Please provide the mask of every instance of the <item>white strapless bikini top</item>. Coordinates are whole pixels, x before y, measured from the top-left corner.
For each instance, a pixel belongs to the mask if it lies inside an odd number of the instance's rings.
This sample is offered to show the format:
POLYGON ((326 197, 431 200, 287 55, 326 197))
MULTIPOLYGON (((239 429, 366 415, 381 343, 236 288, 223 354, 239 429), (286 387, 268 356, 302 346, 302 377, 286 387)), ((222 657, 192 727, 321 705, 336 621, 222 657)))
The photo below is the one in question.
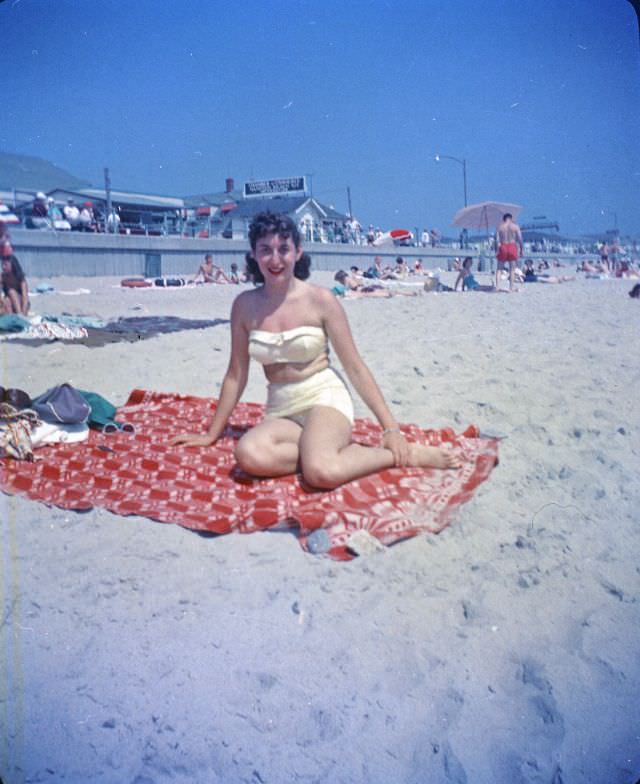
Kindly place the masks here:
POLYGON ((276 333, 262 330, 252 330, 249 334, 249 353, 251 357, 263 365, 267 365, 279 363, 307 363, 328 352, 327 335, 321 327, 311 326, 302 326, 276 333))

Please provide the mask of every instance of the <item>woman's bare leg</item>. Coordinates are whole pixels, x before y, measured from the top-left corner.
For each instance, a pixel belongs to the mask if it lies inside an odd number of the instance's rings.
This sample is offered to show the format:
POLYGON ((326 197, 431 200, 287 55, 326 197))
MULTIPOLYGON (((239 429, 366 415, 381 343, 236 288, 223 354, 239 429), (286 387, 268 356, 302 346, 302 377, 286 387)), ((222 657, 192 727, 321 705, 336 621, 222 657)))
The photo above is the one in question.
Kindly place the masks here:
MULTIPOLYGON (((370 447, 357 444, 351 442, 351 426, 345 416, 333 408, 318 406, 309 413, 299 442, 300 462, 304 478, 312 486, 325 489, 331 489, 347 482, 394 466, 394 459, 390 450, 382 447, 370 447)), ((410 444, 410 465, 422 467, 453 468, 458 465, 458 461, 448 450, 416 444, 410 444)))
POLYGON ((235 455, 240 467, 249 474, 260 477, 275 477, 294 473, 298 469, 299 457, 299 443, 302 431, 300 426, 291 420, 279 418, 266 419, 242 436, 236 446, 235 455))
POLYGON ((8 294, 6 300, 9 306, 7 311, 10 313, 12 312, 17 314, 21 314, 22 312, 20 295, 13 289, 9 289, 8 294))

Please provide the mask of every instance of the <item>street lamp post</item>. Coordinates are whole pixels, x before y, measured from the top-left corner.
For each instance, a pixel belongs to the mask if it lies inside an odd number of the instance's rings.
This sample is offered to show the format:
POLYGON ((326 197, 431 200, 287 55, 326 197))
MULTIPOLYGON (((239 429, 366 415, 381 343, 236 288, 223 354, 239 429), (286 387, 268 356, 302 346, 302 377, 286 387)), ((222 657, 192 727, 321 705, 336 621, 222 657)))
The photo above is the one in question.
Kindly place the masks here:
POLYGON ((618 220, 617 211, 607 208, 601 208, 601 215, 610 214, 608 215, 613 215, 614 221, 614 233, 618 234, 618 220))
POLYGON ((464 206, 466 207, 468 203, 467 194, 467 182, 466 163, 466 159, 460 159, 456 157, 440 154, 435 155, 435 161, 438 162, 443 159, 447 159, 452 160, 458 163, 462 166, 463 174, 464 200, 464 206))

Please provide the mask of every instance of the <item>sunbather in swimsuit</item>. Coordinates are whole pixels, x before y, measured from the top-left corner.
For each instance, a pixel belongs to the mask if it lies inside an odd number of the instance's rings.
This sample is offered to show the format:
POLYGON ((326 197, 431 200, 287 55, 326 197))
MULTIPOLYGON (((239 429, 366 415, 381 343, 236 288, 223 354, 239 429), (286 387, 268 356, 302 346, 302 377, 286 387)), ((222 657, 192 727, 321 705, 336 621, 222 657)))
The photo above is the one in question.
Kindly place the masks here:
MULTIPOLYGON (((339 410, 352 424, 354 420, 354 412, 352 399, 343 381, 333 368, 327 367, 300 381, 284 383, 269 383, 265 416, 270 417, 281 417, 290 419, 303 426, 309 410, 316 406, 326 406, 339 410)), ((303 326, 276 333, 260 330, 252 330, 249 335, 249 355, 264 366, 282 363, 294 363, 307 364, 328 355, 327 337, 322 327, 312 326, 303 326)))
POLYGON ((472 273, 470 273, 464 277, 463 285, 463 289, 474 290, 479 287, 479 283, 475 278, 472 273))
POLYGON ((2 248, 2 258, 0 278, 2 293, 0 297, 0 313, 15 313, 26 316, 29 311, 28 287, 25 275, 17 258, 11 253, 10 246, 6 245, 2 248))
POLYGON ((231 415, 246 386, 251 356, 262 364, 269 384, 265 419, 244 433, 234 448, 239 467, 253 477, 278 477, 300 471, 305 482, 314 488, 329 489, 391 467, 457 468, 462 464, 458 456, 443 448, 407 441, 368 368, 355 346, 344 310, 331 292, 307 282, 311 260, 302 248, 297 223, 288 216, 265 212, 257 214, 249 229, 251 252, 247 254, 247 267, 258 287, 241 293, 233 302, 231 317, 231 350, 228 369, 222 382, 219 401, 205 434, 183 433, 172 437, 171 444, 208 447, 222 437, 231 415), (345 385, 328 363, 328 342, 336 352, 355 389, 376 418, 382 430, 380 446, 367 446, 352 440, 353 405, 345 385))

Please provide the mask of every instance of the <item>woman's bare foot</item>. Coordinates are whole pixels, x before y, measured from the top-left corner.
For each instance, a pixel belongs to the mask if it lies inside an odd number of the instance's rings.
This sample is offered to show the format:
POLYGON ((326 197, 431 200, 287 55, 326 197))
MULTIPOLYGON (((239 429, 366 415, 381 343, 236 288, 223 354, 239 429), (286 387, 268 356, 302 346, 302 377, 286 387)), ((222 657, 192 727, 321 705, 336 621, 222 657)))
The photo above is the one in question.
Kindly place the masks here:
POLYGON ((438 447, 427 446, 416 443, 410 443, 410 448, 409 465, 416 467, 431 468, 452 469, 459 468, 461 464, 459 456, 449 450, 438 447))

